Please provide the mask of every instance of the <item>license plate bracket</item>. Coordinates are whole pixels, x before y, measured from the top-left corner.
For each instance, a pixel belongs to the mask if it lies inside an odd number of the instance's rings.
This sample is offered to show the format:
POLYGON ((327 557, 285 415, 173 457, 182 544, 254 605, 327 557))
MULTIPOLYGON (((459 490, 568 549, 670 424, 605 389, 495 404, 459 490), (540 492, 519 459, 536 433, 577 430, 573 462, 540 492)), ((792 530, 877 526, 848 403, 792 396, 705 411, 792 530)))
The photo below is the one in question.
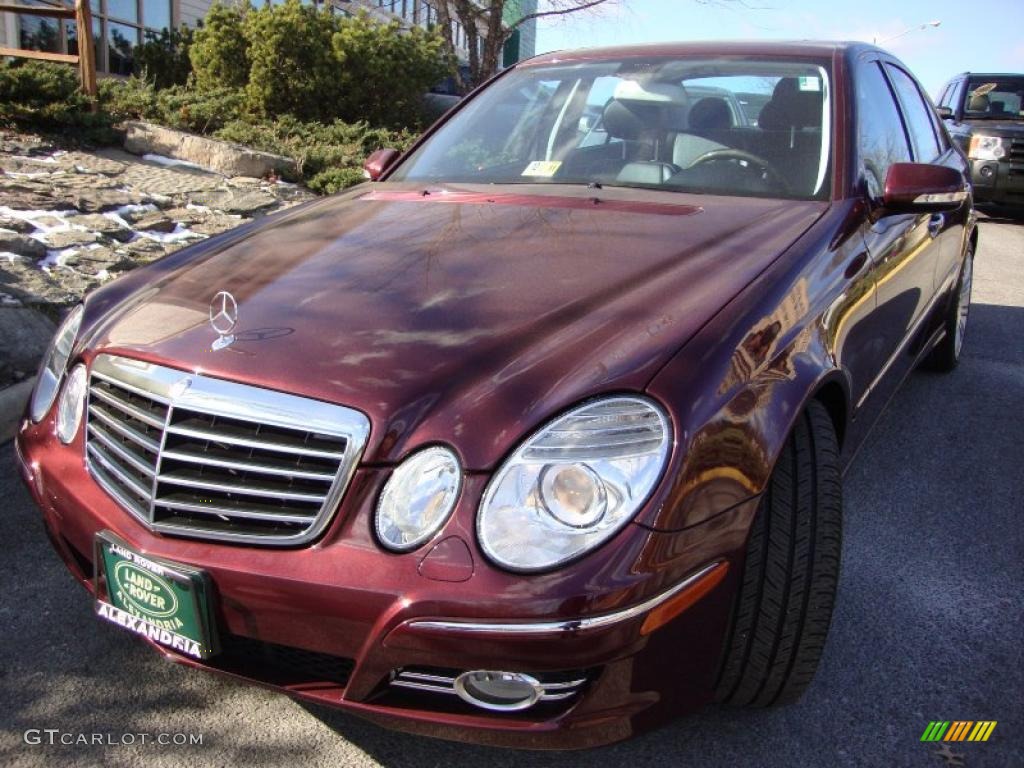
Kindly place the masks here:
POLYGON ((102 531, 95 536, 94 579, 95 609, 98 616, 183 655, 202 660, 214 655, 220 650, 211 605, 212 583, 207 573, 195 567, 148 556, 138 552, 110 531, 102 531))

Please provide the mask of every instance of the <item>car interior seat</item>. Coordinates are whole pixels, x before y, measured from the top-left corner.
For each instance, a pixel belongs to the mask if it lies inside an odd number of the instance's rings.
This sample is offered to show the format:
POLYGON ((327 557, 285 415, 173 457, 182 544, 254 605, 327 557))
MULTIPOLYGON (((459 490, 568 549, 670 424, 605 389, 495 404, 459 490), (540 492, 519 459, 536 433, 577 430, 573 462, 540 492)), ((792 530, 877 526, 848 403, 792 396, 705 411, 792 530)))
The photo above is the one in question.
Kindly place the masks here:
POLYGON ((820 90, 801 90, 799 80, 793 76, 778 80, 770 100, 763 108, 757 121, 763 137, 753 152, 772 164, 773 168, 786 178, 793 193, 812 194, 819 166, 822 135, 823 96, 820 90))
POLYGON ((967 110, 973 112, 988 113, 990 106, 990 101, 987 94, 978 94, 976 93, 971 95, 968 104, 967 110))
POLYGON ((628 88, 622 89, 606 104, 603 115, 604 128, 611 138, 620 140, 623 146, 622 159, 626 161, 616 175, 616 181, 624 183, 661 184, 677 172, 678 167, 661 159, 669 125, 675 118, 679 104, 669 86, 646 88, 631 82, 628 88))
POLYGON ((687 130, 676 135, 673 141, 672 155, 673 163, 682 168, 688 168, 700 157, 711 151, 728 147, 713 137, 721 137, 722 132, 727 131, 733 127, 732 113, 725 99, 720 97, 704 97, 695 102, 689 112, 687 130))

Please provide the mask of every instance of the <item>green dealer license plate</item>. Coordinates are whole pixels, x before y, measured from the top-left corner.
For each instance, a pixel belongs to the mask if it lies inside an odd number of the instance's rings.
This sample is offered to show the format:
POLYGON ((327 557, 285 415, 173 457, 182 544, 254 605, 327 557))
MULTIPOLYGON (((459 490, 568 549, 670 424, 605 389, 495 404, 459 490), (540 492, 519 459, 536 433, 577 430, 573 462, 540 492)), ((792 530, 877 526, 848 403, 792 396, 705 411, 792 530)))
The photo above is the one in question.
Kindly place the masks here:
POLYGON ((206 658, 216 652, 209 600, 208 578, 203 571, 186 565, 148 558, 134 551, 109 532, 100 532, 96 538, 96 612, 100 617, 180 653, 198 659, 206 658))

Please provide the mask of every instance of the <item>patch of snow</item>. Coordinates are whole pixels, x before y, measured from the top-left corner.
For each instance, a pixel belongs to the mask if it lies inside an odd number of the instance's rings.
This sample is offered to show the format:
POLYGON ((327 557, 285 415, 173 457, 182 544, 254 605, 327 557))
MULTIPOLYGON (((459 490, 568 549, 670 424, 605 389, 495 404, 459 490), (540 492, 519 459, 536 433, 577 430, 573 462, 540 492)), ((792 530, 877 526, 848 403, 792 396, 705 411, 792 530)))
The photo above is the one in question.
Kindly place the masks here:
POLYGON ((38 266, 42 269, 48 271, 53 267, 66 267, 66 260, 72 256, 77 255, 78 249, 73 247, 56 250, 48 250, 46 257, 38 262, 38 266))
POLYGON ((55 175, 49 171, 33 172, 20 172, 6 171, 5 175, 12 178, 17 178, 30 179, 42 177, 49 177, 55 175))
POLYGON ((189 210, 201 212, 206 213, 212 210, 210 207, 190 202, 189 201, 186 205, 186 209, 189 210))
POLYGON ((136 233, 140 236, 160 243, 172 243, 194 238, 205 239, 207 236, 194 232, 183 225, 178 223, 173 231, 169 233, 165 233, 149 231, 140 231, 136 233))
POLYGON ((21 306, 22 302, 18 299, 6 293, 0 292, 0 305, 5 306, 21 306))
POLYGON ((104 282, 112 277, 111 276, 107 269, 104 268, 95 273, 95 278, 100 282, 104 282))
POLYGON ((114 222, 125 228, 132 229, 131 225, 124 217, 127 213, 152 212, 159 210, 156 205, 148 204, 129 204, 120 207, 112 211, 101 214, 114 222))
POLYGON ((208 173, 214 173, 211 169, 197 164, 169 157, 156 154, 144 154, 141 159, 161 165, 169 167, 184 167, 202 171, 208 173))
POLYGON ((54 155, 48 156, 35 156, 11 155, 12 159, 16 160, 40 163, 54 164, 58 161, 55 159, 58 154, 64 154, 62 153, 55 153, 54 155))
POLYGON ((6 258, 8 262, 12 264, 16 262, 16 261, 20 261, 23 257, 18 254, 12 253, 13 252, 0 251, 0 259, 6 258))
POLYGON ((17 210, 4 206, 0 206, 0 215, 26 221, 32 224, 37 230, 31 235, 40 240, 42 235, 57 231, 66 231, 72 228, 66 219, 69 212, 65 210, 17 210), (36 221, 45 217, 57 218, 61 222, 56 225, 48 225, 36 221))

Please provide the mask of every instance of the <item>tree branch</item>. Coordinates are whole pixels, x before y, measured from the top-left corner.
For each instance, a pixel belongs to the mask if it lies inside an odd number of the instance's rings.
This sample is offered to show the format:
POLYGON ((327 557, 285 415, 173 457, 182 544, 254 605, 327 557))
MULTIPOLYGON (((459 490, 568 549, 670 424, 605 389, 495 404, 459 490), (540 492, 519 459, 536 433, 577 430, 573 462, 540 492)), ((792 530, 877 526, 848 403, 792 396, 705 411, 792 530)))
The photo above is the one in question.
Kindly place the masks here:
POLYGON ((583 2, 562 8, 560 8, 528 14, 520 19, 508 28, 514 29, 531 20, 544 17, 568 15, 577 12, 598 6, 608 2, 608 0, 590 0, 587 2, 583 2))

